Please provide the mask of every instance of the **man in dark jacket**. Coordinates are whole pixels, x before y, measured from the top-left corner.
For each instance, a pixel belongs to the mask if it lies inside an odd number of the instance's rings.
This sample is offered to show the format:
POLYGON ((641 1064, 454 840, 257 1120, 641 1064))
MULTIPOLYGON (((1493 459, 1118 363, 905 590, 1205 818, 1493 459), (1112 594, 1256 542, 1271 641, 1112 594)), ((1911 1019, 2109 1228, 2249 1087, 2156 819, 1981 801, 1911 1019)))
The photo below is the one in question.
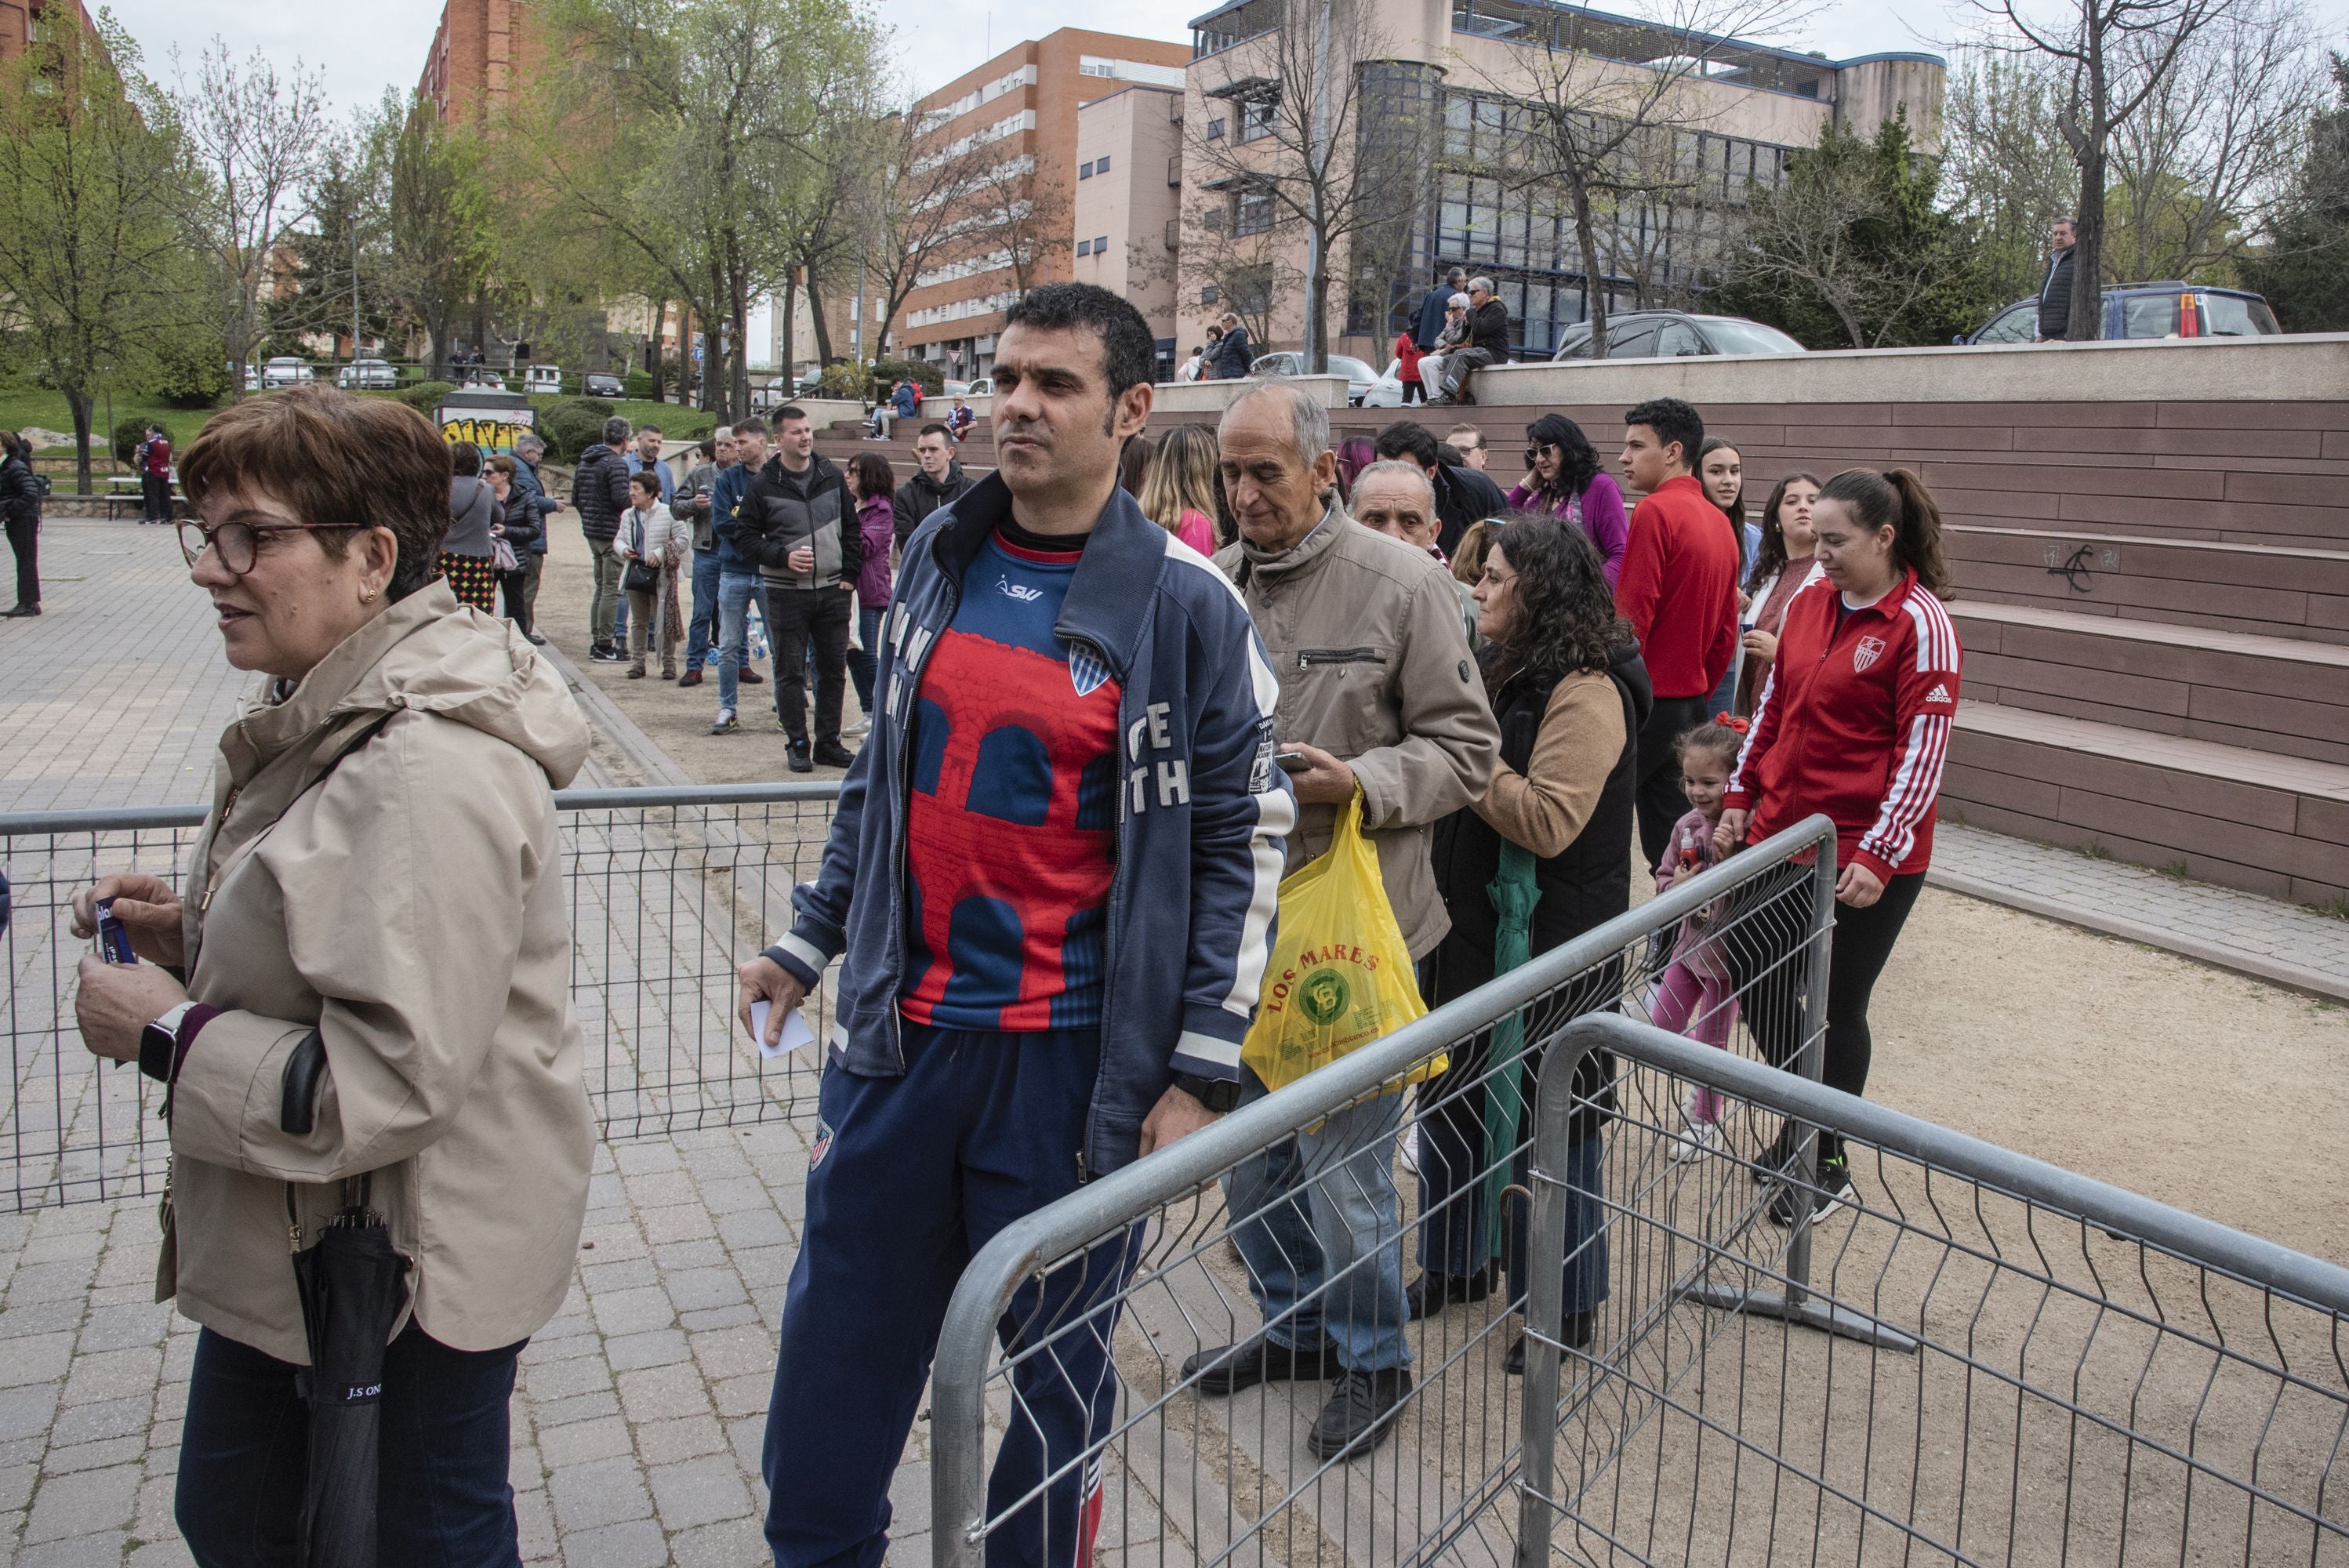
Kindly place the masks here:
POLYGON ((1423 355, 1433 352, 1445 326, 1445 313, 1452 295, 1463 292, 1466 278, 1464 267, 1454 266, 1449 271, 1444 283, 1429 289, 1421 304, 1413 334, 1413 342, 1423 355))
POLYGON ((1491 279, 1478 276, 1468 283, 1470 339, 1466 347, 1445 357, 1440 403, 1457 403, 1468 375, 1484 366, 1506 362, 1509 356, 1509 325, 1506 306, 1496 298, 1491 279))
MULTIPOLYGON (((1229 586, 1148 519, 1116 483, 1120 446, 1149 418, 1155 354, 1153 332, 1125 298, 1085 284, 1034 288, 1010 308, 995 355, 999 472, 919 529, 904 553, 878 667, 873 734, 844 782, 817 876, 792 891, 793 927, 741 970, 740 1018, 763 999, 771 1037, 838 956, 820 1155, 808 1170, 806 1223, 786 1294, 766 1430, 767 1538, 778 1568, 881 1562, 887 1546, 888 1493, 959 1266, 1007 1224, 1202 1128, 1237 1094, 1239 1051, 1264 979, 1283 841, 1296 810, 1275 752, 1267 655, 1229 586)), ((1015 1297, 1017 1429, 995 1462, 999 1554, 1055 1568, 1092 1563, 1100 1493, 1082 1460, 1115 1429, 1115 1298, 1141 1253, 1122 1233, 1059 1268, 1041 1264, 1015 1297)))
POLYGON ((1443 461, 1444 447, 1425 427, 1406 419, 1385 427, 1376 438, 1375 449, 1379 459, 1402 459, 1414 463, 1426 474, 1434 491, 1441 527, 1437 544, 1448 560, 1454 552, 1465 530, 1478 521, 1507 512, 1507 496, 1485 473, 1463 464, 1443 461))
POLYGON ((1224 334, 1215 349, 1208 373, 1208 378, 1244 379, 1249 375, 1255 355, 1249 335, 1235 313, 1226 312, 1219 320, 1224 334))
POLYGON ((2071 299, 2075 276, 2075 232, 2072 219, 2057 219, 2051 228, 2051 253, 2049 266, 2039 294, 2037 316, 2037 339, 2041 341, 2065 341, 2069 335, 2071 299))
POLYGON ((963 495, 975 483, 965 475, 952 451, 952 442, 946 426, 934 422, 922 427, 913 449, 919 466, 916 472, 893 494, 893 532, 900 549, 932 511, 963 495))
POLYGON ((759 568, 775 665, 778 725, 787 737, 787 764, 793 772, 809 772, 813 763, 845 769, 854 758, 840 741, 846 666, 845 653, 862 556, 862 537, 838 468, 812 451, 813 434, 806 411, 792 405, 777 411, 777 450, 750 482, 734 515, 735 546, 759 568), (814 735, 812 751, 803 689, 806 648, 812 641, 815 657, 814 735))
POLYGON ((581 530, 594 556, 594 587, 590 608, 591 660, 615 663, 624 657, 614 639, 620 598, 618 589, 623 565, 614 548, 619 520, 629 505, 629 470, 623 453, 631 435, 630 421, 616 415, 605 421, 603 442, 589 445, 582 451, 574 477, 572 500, 579 514, 581 530))
POLYGON ((517 554, 521 566, 522 622, 533 628, 526 635, 533 644, 543 645, 546 637, 535 631, 535 603, 543 578, 548 535, 547 517, 565 509, 565 503, 548 495, 537 467, 543 459, 546 449, 544 439, 534 432, 523 435, 514 444, 516 461, 515 488, 527 496, 537 515, 538 532, 517 554))

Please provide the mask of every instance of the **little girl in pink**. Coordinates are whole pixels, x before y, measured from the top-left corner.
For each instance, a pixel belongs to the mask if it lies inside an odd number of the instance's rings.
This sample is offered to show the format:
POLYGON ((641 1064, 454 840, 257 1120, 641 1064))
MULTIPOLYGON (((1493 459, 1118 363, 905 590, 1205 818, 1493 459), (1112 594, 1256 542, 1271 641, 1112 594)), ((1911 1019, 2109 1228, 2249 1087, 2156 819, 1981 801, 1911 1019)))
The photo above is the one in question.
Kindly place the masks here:
MULTIPOLYGON (((1737 1016, 1737 1002, 1722 944, 1714 938, 1726 902, 1724 898, 1685 917, 1649 1010, 1653 1025, 1724 1049, 1737 1016)), ((1683 792, 1693 808, 1678 821, 1655 874, 1659 893, 1713 865, 1716 860, 1713 834, 1744 736, 1745 721, 1723 715, 1681 736, 1676 743, 1683 792)), ((1673 1153, 1675 1161, 1692 1158, 1718 1140, 1717 1120, 1723 1097, 1702 1086, 1694 1088, 1682 1109, 1689 1129, 1673 1153)))

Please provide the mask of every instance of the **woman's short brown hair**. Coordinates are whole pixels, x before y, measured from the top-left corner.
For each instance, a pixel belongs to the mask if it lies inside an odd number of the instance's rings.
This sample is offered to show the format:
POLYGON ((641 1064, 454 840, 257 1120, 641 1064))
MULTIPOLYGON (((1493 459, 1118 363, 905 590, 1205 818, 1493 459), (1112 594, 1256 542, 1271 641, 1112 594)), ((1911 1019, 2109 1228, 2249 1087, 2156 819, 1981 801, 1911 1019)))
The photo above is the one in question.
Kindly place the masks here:
MULTIPOLYGON (((420 413, 391 399, 357 397, 324 385, 314 384, 251 397, 211 419, 180 461, 181 479, 191 507, 200 509, 213 491, 267 495, 307 522, 390 530, 398 543, 398 558, 386 594, 395 602, 421 587, 437 571, 440 550, 451 521, 450 489, 452 471, 447 441, 420 413)), ((330 556, 339 559, 348 551, 349 535, 329 531, 314 535, 330 556)))

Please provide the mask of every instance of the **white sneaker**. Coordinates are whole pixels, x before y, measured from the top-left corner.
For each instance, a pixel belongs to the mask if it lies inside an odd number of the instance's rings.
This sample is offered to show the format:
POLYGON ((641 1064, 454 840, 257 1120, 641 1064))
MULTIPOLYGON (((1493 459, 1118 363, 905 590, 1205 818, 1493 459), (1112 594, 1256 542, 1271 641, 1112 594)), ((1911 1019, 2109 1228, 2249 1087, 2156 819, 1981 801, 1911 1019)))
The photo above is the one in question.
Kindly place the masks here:
POLYGON ((1420 1129, 1415 1121, 1405 1132, 1401 1144, 1401 1158, 1405 1167, 1415 1173, 1419 1171, 1419 1149, 1420 1129))
POLYGON ((843 738, 859 738, 869 735, 871 730, 871 722, 869 718, 861 718, 843 730, 843 738))
POLYGON ((1707 1154, 1718 1151, 1722 1145, 1722 1134, 1717 1123, 1710 1121, 1691 1121, 1683 1130, 1671 1136, 1671 1162, 1676 1164, 1696 1160, 1707 1154))

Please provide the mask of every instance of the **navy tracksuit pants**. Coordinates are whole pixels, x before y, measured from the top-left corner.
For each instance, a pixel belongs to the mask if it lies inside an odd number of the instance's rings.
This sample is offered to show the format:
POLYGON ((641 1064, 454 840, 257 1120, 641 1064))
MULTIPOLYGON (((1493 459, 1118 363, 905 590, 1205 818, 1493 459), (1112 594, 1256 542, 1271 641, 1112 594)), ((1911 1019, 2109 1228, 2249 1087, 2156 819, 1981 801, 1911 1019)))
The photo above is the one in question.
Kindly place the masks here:
MULTIPOLYGON (((788 1287, 762 1464, 771 1496, 764 1531, 779 1568, 879 1568, 887 1545, 888 1488, 916 1411, 950 1295, 968 1260, 1005 1225, 1072 1191, 1101 1048, 1096 1029, 1016 1035, 937 1029, 904 1024, 905 1077, 867 1078, 829 1067, 819 1089, 820 1136, 809 1174, 802 1243, 788 1287)), ((1090 1562, 1099 1466, 1070 1462, 1110 1432, 1119 1387, 1109 1353, 1119 1295, 1140 1256, 1141 1227, 1021 1287, 999 1326, 1019 1405, 989 1479, 989 1568, 1072 1568, 1090 1562), (1065 1467, 1043 1498, 1006 1521, 1004 1511, 1065 1467)))

